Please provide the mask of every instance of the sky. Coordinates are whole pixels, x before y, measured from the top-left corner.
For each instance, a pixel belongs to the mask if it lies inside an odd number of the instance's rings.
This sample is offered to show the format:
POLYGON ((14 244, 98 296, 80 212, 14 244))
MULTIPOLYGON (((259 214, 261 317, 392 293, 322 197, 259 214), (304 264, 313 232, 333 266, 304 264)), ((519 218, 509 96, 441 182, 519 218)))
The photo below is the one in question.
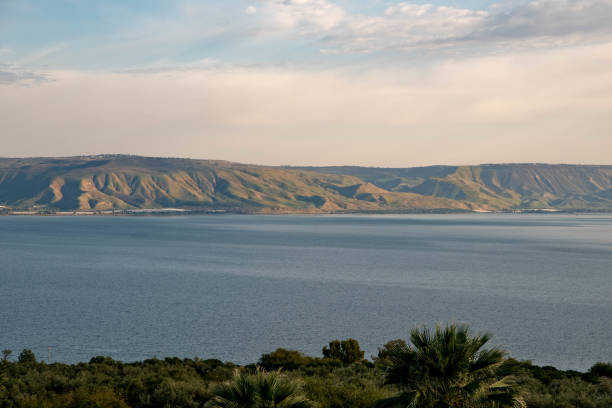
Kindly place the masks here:
POLYGON ((526 1, 440 0, 425 2, 366 0, 99 0, 0 0, 0 157, 64 156, 112 153, 215 159, 270 165, 354 165, 404 167, 439 164, 462 164, 527 162, 612 164, 612 0, 544 0, 526 1))

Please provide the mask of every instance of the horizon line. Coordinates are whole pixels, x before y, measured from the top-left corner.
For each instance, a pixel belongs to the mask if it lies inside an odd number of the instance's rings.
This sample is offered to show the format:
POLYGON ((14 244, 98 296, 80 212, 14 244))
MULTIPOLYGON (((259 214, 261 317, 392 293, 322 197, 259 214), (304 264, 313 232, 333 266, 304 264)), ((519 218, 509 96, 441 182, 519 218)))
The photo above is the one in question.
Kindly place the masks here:
POLYGON ((134 158, 155 159, 178 160, 221 162, 240 165, 264 167, 289 168, 330 168, 355 167, 379 169, 398 169, 415 168, 438 167, 466 167, 485 166, 508 165, 531 165, 535 166, 539 165, 552 166, 582 166, 605 167, 611 167, 612 164, 605 164, 554 162, 495 162, 472 164, 435 164, 408 166, 401 167, 395 166, 388 167, 377 165, 341 164, 311 165, 298 165, 290 164, 274 165, 253 163, 236 161, 225 159, 209 159, 188 157, 172 156, 163 156, 122 153, 104 153, 100 154, 90 154, 61 156, 33 156, 11 157, 0 157, 0 160, 24 160, 47 159, 72 159, 85 158, 90 159, 101 158, 134 158))

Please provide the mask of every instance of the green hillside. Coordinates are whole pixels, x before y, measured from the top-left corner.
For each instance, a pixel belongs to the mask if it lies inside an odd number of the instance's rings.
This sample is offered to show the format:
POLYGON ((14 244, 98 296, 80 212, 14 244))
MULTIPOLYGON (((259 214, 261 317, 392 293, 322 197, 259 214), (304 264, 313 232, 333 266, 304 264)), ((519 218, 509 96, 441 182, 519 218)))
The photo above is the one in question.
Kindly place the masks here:
POLYGON ((17 209, 43 208, 61 210, 95 210, 174 207, 201 210, 221 210, 239 212, 281 213, 296 212, 314 213, 319 212, 433 210, 469 210, 473 207, 468 203, 450 199, 424 196, 416 193, 387 191, 352 175, 325 174, 301 170, 238 164, 230 162, 112 155, 60 158, 0 159, 0 204, 17 209))
POLYGON ((502 164, 471 166, 439 166, 408 168, 333 167, 269 167, 217 161, 113 155, 96 156, 56 158, 0 159, 0 205, 17 210, 42 209, 71 211, 86 210, 177 208, 255 213, 380 212, 423 211, 450 211, 543 209, 612 211, 612 166, 555 165, 539 164, 502 164))

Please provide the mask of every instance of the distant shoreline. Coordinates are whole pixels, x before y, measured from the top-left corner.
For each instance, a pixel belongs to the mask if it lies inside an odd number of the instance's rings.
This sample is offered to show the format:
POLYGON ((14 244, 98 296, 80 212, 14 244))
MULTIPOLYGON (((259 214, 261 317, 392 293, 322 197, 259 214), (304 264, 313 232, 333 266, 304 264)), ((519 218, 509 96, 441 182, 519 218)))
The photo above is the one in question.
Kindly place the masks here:
POLYGON ((66 211, 49 211, 15 210, 0 212, 0 216, 61 217, 80 217, 103 216, 108 217, 119 216, 124 217, 147 216, 190 216, 213 215, 334 215, 392 215, 425 214, 437 214, 441 215, 450 214, 612 214, 611 210, 570 210, 548 209, 524 209, 497 211, 436 209, 432 210, 419 209, 398 211, 340 211, 326 212, 290 211, 270 211, 264 212, 232 210, 196 210, 172 208, 166 209, 143 209, 88 211, 84 210, 66 211))

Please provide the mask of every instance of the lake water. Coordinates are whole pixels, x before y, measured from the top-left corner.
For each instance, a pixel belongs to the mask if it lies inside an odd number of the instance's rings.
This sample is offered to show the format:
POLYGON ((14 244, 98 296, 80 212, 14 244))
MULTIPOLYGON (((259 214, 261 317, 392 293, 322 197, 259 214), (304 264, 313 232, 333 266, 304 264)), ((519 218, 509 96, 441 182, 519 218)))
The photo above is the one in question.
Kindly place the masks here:
POLYGON ((33 349, 39 358, 46 359, 50 346, 53 361, 88 361, 92 356, 105 355, 127 361, 168 356, 214 358, 241 363, 256 362, 261 354, 283 346, 319 356, 323 345, 336 338, 357 338, 369 357, 389 339, 406 338, 412 326, 452 321, 467 322, 477 331, 491 331, 495 344, 504 346, 515 357, 562 368, 586 369, 596 361, 612 361, 612 215, 590 215, 467 214, 463 215, 339 216, 243 216, 237 215, 170 217, 0 217, 0 349, 33 349))

